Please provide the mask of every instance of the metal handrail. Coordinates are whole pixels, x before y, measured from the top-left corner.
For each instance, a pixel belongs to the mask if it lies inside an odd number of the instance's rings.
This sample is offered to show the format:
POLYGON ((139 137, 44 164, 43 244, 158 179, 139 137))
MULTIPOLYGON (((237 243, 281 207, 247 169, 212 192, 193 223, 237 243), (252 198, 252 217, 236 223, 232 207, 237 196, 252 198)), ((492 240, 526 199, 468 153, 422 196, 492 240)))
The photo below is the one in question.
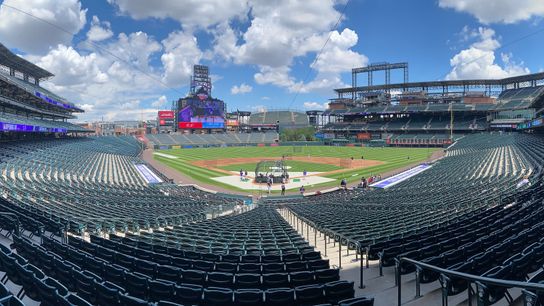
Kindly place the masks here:
POLYGON ((17 223, 16 227, 15 228, 14 234, 18 236, 19 236, 20 232, 21 223, 17 214, 9 212, 4 211, 0 211, 0 215, 7 215, 15 218, 17 223))
MULTIPOLYGON (((405 257, 401 257, 398 264, 407 263, 424 268, 424 269, 436 272, 446 276, 460 278, 466 280, 470 283, 476 283, 476 282, 488 285, 510 288, 514 287, 528 290, 544 292, 544 284, 527 282, 508 280, 498 279, 475 275, 446 269, 435 266, 405 257)), ((397 305, 401 306, 402 303, 401 298, 401 273, 400 268, 397 268, 395 272, 395 276, 397 280, 397 305)), ((468 287, 469 295, 469 305, 471 305, 471 289, 468 287)), ((416 277, 416 290, 418 289, 419 281, 416 277)), ((419 297, 419 293, 416 291, 416 297, 419 297)))

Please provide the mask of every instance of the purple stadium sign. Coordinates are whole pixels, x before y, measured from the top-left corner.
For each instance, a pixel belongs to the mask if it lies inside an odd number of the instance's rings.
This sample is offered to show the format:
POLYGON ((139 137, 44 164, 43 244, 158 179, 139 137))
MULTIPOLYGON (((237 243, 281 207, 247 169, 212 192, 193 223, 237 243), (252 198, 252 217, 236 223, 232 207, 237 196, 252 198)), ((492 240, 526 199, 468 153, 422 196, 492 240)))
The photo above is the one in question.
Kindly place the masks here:
POLYGON ((403 172, 385 179, 378 182, 370 185, 372 187, 381 188, 383 189, 388 188, 397 184, 418 174, 430 168, 431 168, 431 166, 427 164, 422 164, 420 165, 403 172))
POLYGON ((152 184, 157 183, 161 183, 164 181, 158 177, 155 173, 149 169, 146 165, 142 164, 135 164, 136 169, 137 169, 140 174, 144 179, 148 183, 152 184))

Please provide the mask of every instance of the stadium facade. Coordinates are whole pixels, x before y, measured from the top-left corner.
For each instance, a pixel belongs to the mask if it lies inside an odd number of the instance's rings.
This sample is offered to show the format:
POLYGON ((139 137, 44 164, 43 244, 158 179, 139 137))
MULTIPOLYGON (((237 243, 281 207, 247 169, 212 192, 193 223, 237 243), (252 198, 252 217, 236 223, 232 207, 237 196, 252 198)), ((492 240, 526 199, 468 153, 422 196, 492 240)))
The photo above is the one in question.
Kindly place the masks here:
POLYGON ((471 133, 492 130, 502 130, 511 131, 522 127, 524 123, 531 122, 539 117, 544 99, 544 72, 500 79, 485 79, 415 82, 407 82, 408 68, 406 63, 393 64, 381 63, 366 67, 353 69, 352 87, 335 89, 337 97, 330 100, 328 109, 322 113, 320 122, 327 122, 322 127, 319 136, 324 139, 345 139, 354 141, 383 140, 395 145, 428 145, 449 144, 454 133, 471 133), (404 83, 390 84, 390 74, 392 69, 404 69, 404 83), (375 85, 373 73, 384 70, 386 75, 385 84, 375 85), (357 86, 359 73, 367 73, 368 86, 357 86))
MULTIPOLYGON (((246 126, 314 124, 322 127, 322 138, 343 139, 348 143, 381 140, 387 145, 407 145, 412 141, 421 146, 443 145, 442 155, 410 169, 394 168, 396 161, 410 159, 401 152, 391 163, 367 168, 371 172, 392 165, 397 173, 386 178, 372 174, 372 184, 360 176, 364 169, 349 170, 350 177, 361 181, 357 187, 327 190, 281 197, 253 197, 209 191, 195 185, 179 185, 144 159, 143 137, 122 136, 86 137, 86 130, 67 121, 83 110, 39 85, 53 75, 0 46, 0 222, 1 305, 228 305, 339 305, 473 305, 543 305, 544 253, 544 188, 543 181, 544 145, 542 134, 543 73, 498 80, 475 80, 407 83, 407 65, 382 63, 354 71, 371 75, 368 86, 339 89, 328 110, 303 113, 289 111, 265 112, 253 118, 243 111, 246 126), (403 69, 406 83, 390 84, 390 72, 386 72, 386 85, 373 85, 374 71, 403 69)), ((220 118, 235 120, 217 112, 223 101, 211 98, 211 87, 201 86, 173 113, 162 113, 160 125, 172 122, 194 133, 165 133, 148 136, 178 144, 226 145, 279 146, 270 133, 197 133, 204 129, 224 132, 229 129, 218 125, 220 118)), ((172 164, 207 174, 211 172, 173 154, 158 152, 172 164)), ((301 150, 309 144, 305 142, 275 153, 290 152, 305 161, 311 159, 301 150)), ((349 148, 365 154, 358 162, 369 162, 366 154, 384 154, 381 148, 349 148)), ((292 156, 281 156, 280 169, 292 156)), ((194 78, 195 84, 207 83, 206 78, 194 78)), ((353 155, 343 160, 353 163, 353 155)))
POLYGON ((53 74, 16 55, 0 43, 0 131, 3 138, 18 137, 32 137, 37 134, 59 135, 64 134, 85 133, 89 131, 77 125, 68 122, 69 119, 75 119, 74 114, 83 112, 83 110, 77 107, 72 103, 63 98, 40 86, 41 82, 53 77, 53 74))

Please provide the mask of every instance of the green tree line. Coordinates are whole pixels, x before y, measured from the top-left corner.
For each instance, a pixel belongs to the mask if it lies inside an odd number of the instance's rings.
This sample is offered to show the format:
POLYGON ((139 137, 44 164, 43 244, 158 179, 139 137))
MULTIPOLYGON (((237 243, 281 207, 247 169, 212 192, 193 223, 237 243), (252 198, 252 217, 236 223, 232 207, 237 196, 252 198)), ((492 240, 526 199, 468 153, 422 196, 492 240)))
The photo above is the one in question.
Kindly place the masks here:
POLYGON ((315 134, 316 132, 314 127, 308 127, 304 128, 288 129, 283 129, 280 133, 280 140, 283 141, 315 141, 315 134))

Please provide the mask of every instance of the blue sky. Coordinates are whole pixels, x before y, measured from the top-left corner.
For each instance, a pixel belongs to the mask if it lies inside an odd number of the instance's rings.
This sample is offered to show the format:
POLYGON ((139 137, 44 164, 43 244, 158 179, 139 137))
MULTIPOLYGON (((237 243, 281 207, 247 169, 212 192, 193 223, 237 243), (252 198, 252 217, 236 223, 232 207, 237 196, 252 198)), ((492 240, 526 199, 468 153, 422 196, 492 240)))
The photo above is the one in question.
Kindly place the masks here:
MULTIPOLYGON (((424 0, 420 1, 376 0, 350 0, 336 30, 335 25, 347 0, 249 0, 245 1, 231 0, 4 0, 0 9, 0 41, 22 56, 53 72, 56 77, 42 84, 87 110, 80 121, 154 118, 157 109, 168 109, 171 101, 186 94, 193 63, 209 65, 214 82, 213 96, 223 99, 231 110, 258 110, 279 108, 308 109, 323 108, 328 99, 334 97, 333 89, 351 83, 350 68, 376 62, 409 61, 411 81, 474 78, 496 78, 542 71, 544 67, 540 54, 544 46, 544 0, 424 0), (328 37, 328 41, 318 61, 313 63, 328 37)), ((402 76, 400 72, 393 74, 392 81, 400 81, 402 76)), ((375 83, 383 83, 383 74, 376 74, 375 83)))

